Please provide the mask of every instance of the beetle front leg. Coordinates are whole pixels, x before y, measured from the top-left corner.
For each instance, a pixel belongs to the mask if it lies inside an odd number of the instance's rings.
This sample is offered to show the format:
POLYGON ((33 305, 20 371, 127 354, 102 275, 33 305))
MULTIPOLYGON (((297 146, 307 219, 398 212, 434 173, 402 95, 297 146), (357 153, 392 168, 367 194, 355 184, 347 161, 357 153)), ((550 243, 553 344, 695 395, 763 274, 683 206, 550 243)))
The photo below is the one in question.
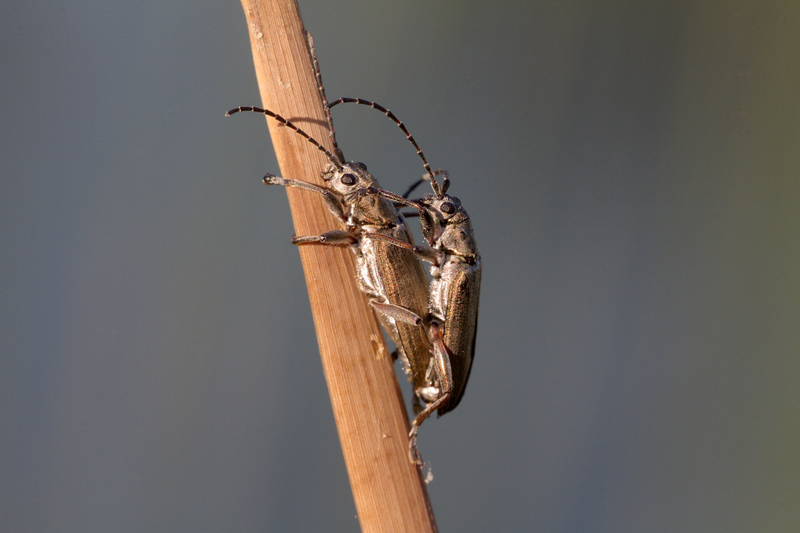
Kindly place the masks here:
POLYGON ((345 202, 352 202, 358 199, 368 196, 377 196, 391 201, 396 204, 411 207, 421 212, 425 209, 421 204, 408 199, 386 190, 374 187, 365 187, 352 192, 348 194, 344 197, 345 202))
POLYGON ((335 195, 330 191, 322 187, 300 180, 284 178, 270 174, 266 174, 263 179, 264 185, 282 185, 288 187, 294 187, 321 194, 326 206, 330 212, 340 220, 346 224, 347 218, 344 214, 342 205, 335 195))
POLYGON ((365 232, 361 235, 365 238, 371 238, 384 241, 398 247, 403 248, 411 252, 421 260, 428 262, 435 266, 441 266, 443 259, 443 255, 441 251, 426 245, 413 245, 392 237, 378 233, 370 232, 365 232))
POLYGON ((357 240, 350 232, 343 230, 334 230, 315 236, 293 236, 291 239, 292 244, 300 245, 305 244, 313 244, 333 246, 340 246, 351 245, 357 242, 357 240))

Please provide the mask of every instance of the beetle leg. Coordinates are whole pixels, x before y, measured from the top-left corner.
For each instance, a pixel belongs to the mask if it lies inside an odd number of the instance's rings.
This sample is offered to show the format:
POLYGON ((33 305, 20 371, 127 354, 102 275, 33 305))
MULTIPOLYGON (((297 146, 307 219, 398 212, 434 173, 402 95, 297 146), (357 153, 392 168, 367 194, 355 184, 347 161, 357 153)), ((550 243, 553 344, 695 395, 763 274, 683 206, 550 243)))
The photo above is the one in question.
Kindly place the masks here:
POLYGON ((418 326, 422 331, 422 338, 428 340, 427 330, 425 330, 424 321, 420 316, 406 308, 392 304, 379 302, 371 299, 370 304, 378 313, 389 318, 406 324, 418 326))
POLYGON ((443 338, 440 324, 433 320, 428 327, 428 334, 433 345, 433 368, 442 396, 448 396, 453 388, 453 378, 451 364, 451 353, 445 344, 443 338))
POLYGON ((266 174, 263 179, 264 185, 282 185, 288 187, 294 187, 321 194, 326 206, 331 213, 343 222, 347 223, 347 218, 344 214, 342 206, 340 202, 332 192, 322 187, 300 180, 284 178, 270 174, 266 174))
POLYGON ((382 234, 371 232, 364 232, 361 236, 368 238, 385 241, 395 246, 409 250, 420 259, 437 266, 442 265, 442 253, 434 248, 424 245, 413 245, 395 238, 382 234))
POLYGON ((433 321, 428 327, 427 331, 429 339, 432 343, 434 356, 433 363, 434 372, 439 386, 440 396, 434 401, 426 406, 424 410, 417 415, 412 423, 412 427, 409 433, 409 452, 412 462, 418 465, 422 463, 416 444, 416 439, 419 428, 426 418, 445 403, 449 399, 453 386, 452 370, 450 360, 450 353, 443 341, 440 325, 433 321))
POLYGON ((422 463, 416 444, 417 436, 419 427, 425 419, 449 398, 449 392, 439 397, 436 401, 427 405, 423 411, 416 416, 411 425, 411 429, 409 433, 409 456, 413 464, 421 465, 422 463))
POLYGON ((391 304, 372 301, 369 303, 379 312, 384 315, 407 324, 421 326, 423 323, 423 319, 415 313, 403 307, 391 304))
POLYGON ((422 204, 382 189, 374 187, 366 187, 349 193, 344 197, 344 201, 349 203, 356 199, 359 199, 368 196, 378 196, 389 200, 395 202, 395 204, 412 207, 418 211, 422 211, 425 209, 422 204))
POLYGON ((315 244, 335 246, 351 245, 358 241, 350 232, 343 230, 333 230, 316 236, 294 236, 291 238, 291 242, 297 245, 308 244, 315 244))

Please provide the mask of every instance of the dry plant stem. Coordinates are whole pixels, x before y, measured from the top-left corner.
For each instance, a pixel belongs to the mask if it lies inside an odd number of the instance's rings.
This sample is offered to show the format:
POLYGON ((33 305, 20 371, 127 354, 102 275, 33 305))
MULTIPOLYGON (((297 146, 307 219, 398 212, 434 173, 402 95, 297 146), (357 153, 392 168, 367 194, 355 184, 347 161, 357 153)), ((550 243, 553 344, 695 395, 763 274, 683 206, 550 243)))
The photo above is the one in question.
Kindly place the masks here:
MULTIPOLYGON (((348 249, 322 246, 301 246, 300 250, 325 376, 362 531, 436 531, 436 525, 421 473, 408 459, 408 439, 409 424, 391 360, 374 316, 356 283, 353 254, 348 249)), ((331 150, 322 101, 317 89, 299 9, 294 0, 242 0, 248 24, 256 70, 263 106, 291 120, 331 150)), ((282 176, 322 184, 320 172, 328 162, 324 155, 294 132, 267 118, 282 176)), ((297 235, 317 235, 341 225, 324 206, 318 194, 286 187, 297 235)))

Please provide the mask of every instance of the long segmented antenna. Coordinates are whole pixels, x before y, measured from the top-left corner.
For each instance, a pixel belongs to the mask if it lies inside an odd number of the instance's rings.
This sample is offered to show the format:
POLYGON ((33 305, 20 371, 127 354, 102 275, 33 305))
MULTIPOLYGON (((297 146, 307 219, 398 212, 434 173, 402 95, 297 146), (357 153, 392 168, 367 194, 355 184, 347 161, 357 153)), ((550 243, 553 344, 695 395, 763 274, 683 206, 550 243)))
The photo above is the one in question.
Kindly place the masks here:
POLYGON ((434 173, 431 168, 418 144, 402 122, 389 110, 380 105, 375 102, 366 100, 359 98, 353 98, 343 97, 327 104, 327 108, 331 108, 342 103, 354 103, 371 107, 382 112, 389 118, 396 123, 398 127, 402 130, 406 137, 416 150, 418 156, 422 159, 424 167, 430 179, 432 188, 437 197, 442 197, 443 191, 435 179, 435 175, 440 172, 434 173))
POLYGON ((325 154, 331 163, 339 169, 343 168, 341 163, 337 157, 325 148, 317 141, 305 132, 283 117, 269 110, 257 107, 249 106, 241 106, 225 112, 227 117, 239 112, 252 112, 264 114, 273 118, 296 132, 316 147, 325 154))
MULTIPOLYGON (((441 186, 440 195, 436 195, 440 197, 445 194, 450 185, 449 174, 447 170, 441 169, 437 169, 432 172, 433 176, 443 175, 443 182, 441 186)), ((422 183, 425 181, 430 181, 430 175, 427 174, 412 184, 401 197, 408 198, 411 193, 422 183)))
MULTIPOLYGON (((306 33, 310 56, 311 56, 313 69, 317 83, 318 91, 323 102, 327 102, 324 86, 321 75, 321 72, 317 58, 313 38, 311 33, 307 31, 306 33)), ((324 108, 328 125, 329 135, 332 141, 334 148, 334 152, 340 162, 345 163, 343 152, 339 147, 337 142, 330 109, 327 105, 324 108)))

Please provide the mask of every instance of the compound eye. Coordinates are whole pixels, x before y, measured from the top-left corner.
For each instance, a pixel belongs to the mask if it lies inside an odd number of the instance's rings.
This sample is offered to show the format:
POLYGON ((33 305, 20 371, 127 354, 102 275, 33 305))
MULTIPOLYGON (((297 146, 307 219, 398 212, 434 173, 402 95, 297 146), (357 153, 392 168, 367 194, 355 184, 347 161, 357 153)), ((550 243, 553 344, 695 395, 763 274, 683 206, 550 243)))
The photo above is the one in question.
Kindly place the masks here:
POLYGON ((342 184, 349 186, 353 185, 357 182, 357 178, 352 174, 347 173, 342 176, 340 180, 342 184))
POLYGON ((456 207, 453 203, 449 202, 446 202, 442 203, 440 208, 443 213, 447 215, 453 215, 456 211, 456 207))

